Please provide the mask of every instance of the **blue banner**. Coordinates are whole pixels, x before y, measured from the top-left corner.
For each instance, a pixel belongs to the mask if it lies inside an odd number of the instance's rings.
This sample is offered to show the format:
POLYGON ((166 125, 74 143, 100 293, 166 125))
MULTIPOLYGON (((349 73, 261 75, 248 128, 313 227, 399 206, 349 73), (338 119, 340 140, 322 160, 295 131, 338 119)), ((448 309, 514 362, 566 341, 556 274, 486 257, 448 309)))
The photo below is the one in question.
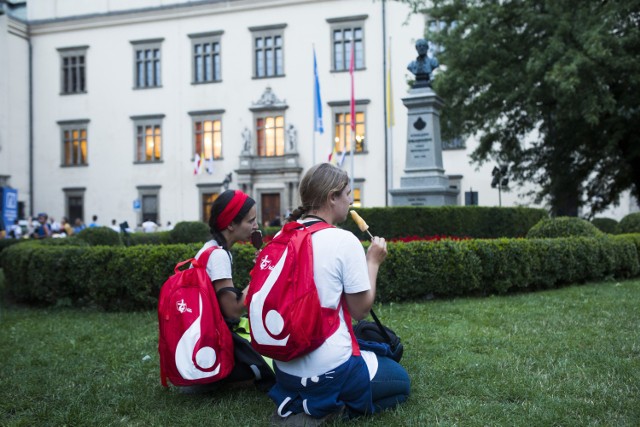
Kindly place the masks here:
POLYGON ((8 187, 2 187, 2 217, 7 230, 14 222, 18 215, 18 202, 17 189, 12 188, 8 187))

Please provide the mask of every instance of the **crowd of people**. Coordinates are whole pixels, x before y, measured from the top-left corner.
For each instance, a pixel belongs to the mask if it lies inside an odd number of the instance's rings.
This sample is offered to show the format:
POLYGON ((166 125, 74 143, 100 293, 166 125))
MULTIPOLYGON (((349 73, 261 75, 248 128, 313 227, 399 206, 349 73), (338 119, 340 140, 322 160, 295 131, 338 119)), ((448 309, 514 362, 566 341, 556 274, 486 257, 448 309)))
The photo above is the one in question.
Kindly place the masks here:
POLYGON ((45 211, 37 214, 35 218, 30 216, 24 220, 15 219, 11 225, 6 225, 0 216, 0 238, 23 239, 64 238, 79 233, 86 228, 100 227, 105 226, 119 233, 124 232, 130 233, 136 231, 146 232, 169 231, 173 229, 172 221, 168 221, 165 227, 162 227, 148 218, 134 230, 129 227, 127 222, 119 223, 116 219, 112 219, 110 225, 103 225, 99 223, 97 215, 92 215, 91 221, 87 226, 81 218, 75 218, 72 223, 65 215, 58 222, 54 217, 50 217, 45 211))

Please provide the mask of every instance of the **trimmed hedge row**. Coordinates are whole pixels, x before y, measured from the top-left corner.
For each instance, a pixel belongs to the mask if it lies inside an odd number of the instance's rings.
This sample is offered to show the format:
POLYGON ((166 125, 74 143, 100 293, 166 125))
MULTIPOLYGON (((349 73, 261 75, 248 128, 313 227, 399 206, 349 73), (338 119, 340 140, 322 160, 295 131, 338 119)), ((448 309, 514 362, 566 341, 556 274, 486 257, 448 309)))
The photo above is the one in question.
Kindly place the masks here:
MULTIPOLYGON (((389 254, 379 273, 377 300, 382 302, 416 300, 432 296, 449 296, 501 293, 516 289, 540 289, 610 277, 625 278, 640 275, 640 234, 611 237, 591 238, 579 237, 548 239, 506 239, 396 243, 388 243, 389 254)), ((87 306, 95 306, 108 310, 156 309, 159 289, 179 261, 192 257, 202 245, 197 244, 121 247, 98 246, 94 247, 48 246, 34 242, 9 247, 0 255, 0 263, 6 276, 6 290, 17 301, 33 304, 87 306)), ((256 252, 249 244, 233 247, 235 284, 241 287, 249 283, 249 273, 256 252)))
MULTIPOLYGON (((382 236, 389 239, 415 235, 423 237, 441 235, 448 236, 477 238, 524 237, 532 226, 548 216, 547 212, 543 209, 515 207, 443 206, 441 207, 396 207, 362 208, 355 209, 370 227, 372 234, 382 236)), ((339 226, 352 232, 358 236, 362 234, 353 220, 349 219, 339 226)))

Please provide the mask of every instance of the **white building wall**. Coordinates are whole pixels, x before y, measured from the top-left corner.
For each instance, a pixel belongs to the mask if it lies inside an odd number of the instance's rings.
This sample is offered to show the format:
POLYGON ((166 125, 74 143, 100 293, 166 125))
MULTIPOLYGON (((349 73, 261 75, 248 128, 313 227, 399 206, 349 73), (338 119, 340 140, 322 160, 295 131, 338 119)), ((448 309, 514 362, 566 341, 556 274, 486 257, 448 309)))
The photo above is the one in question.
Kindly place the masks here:
POLYGON ((13 18, 6 14, 0 14, 0 174, 5 184, 18 189, 18 200, 26 205, 24 209, 28 209, 29 197, 29 101, 28 96, 29 90, 28 53, 29 49, 26 24, 13 18))
MULTIPOLYGON (((61 7, 46 12, 42 2, 35 2, 41 22, 33 24, 35 101, 34 112, 37 172, 35 182, 36 208, 60 216, 65 211, 63 188, 85 187, 85 220, 96 213, 103 223, 113 218, 138 223, 132 204, 140 185, 160 185, 160 217, 163 221, 198 220, 200 207, 197 184, 221 183, 226 174, 238 168, 244 127, 253 128, 253 114, 249 109, 268 87, 289 106, 285 113, 285 125, 293 124, 298 132, 299 162, 305 170, 313 164, 313 45, 316 49, 324 113, 325 134, 316 135, 315 162, 325 161, 330 152, 333 135, 331 110, 326 104, 332 101, 348 101, 350 94, 349 72, 331 72, 331 36, 329 18, 365 15, 365 69, 355 71, 355 98, 368 101, 366 130, 367 154, 355 157, 355 178, 364 178, 363 199, 368 207, 385 205, 384 146, 384 82, 381 3, 362 0, 340 1, 278 1, 256 2, 226 2, 225 7, 182 11, 166 10, 151 17, 148 13, 120 14, 65 21, 47 21, 49 14, 60 14, 61 7), (192 122, 188 112, 223 109, 223 161, 216 161, 214 175, 192 175, 192 122), (284 24, 284 78, 252 79, 253 54, 251 26, 284 24), (187 35, 221 30, 222 83, 191 85, 191 41, 187 35), (131 116, 163 114, 163 162, 159 164, 134 164, 134 131, 131 116), (134 89, 132 41, 162 38, 162 88, 134 89), (60 95, 60 62, 58 49, 87 45, 87 94, 60 95), (88 119, 88 167, 62 167, 59 121, 88 119)), ((393 37, 392 51, 397 63, 408 62, 415 54, 414 43, 423 33, 423 17, 413 15, 405 26, 409 10, 395 1, 386 4, 388 33, 393 37)), ((406 72, 394 74, 394 87, 406 87, 406 72)), ((404 135, 407 128, 399 120, 394 132, 404 135)), ((281 188, 283 183, 272 183, 269 188, 281 188)))

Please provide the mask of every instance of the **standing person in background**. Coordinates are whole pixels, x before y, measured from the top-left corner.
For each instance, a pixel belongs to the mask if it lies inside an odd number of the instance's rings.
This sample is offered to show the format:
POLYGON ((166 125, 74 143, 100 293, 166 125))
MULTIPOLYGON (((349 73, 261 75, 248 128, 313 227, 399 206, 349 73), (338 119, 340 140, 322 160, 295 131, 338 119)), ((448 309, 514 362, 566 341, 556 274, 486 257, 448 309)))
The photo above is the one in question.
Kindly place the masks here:
POLYGON ((90 228, 99 227, 99 224, 97 222, 98 218, 97 215, 93 215, 92 217, 92 221, 89 225, 88 227, 90 228))
POLYGON ((117 223, 116 219, 112 219, 110 228, 114 231, 120 233, 121 229, 119 225, 117 223))
MULTIPOLYGON (((234 332, 235 327, 241 323, 241 317, 247 311, 244 303, 248 286, 242 291, 234 286, 232 275, 232 266, 233 260, 230 250, 233 245, 240 241, 249 241, 253 231, 258 229, 255 201, 246 194, 239 190, 226 190, 212 203, 209 221, 209 225, 212 239, 206 242, 196 255, 197 260, 206 249, 214 246, 222 248, 213 250, 206 265, 206 271, 210 278, 217 297, 222 314, 232 332, 234 347, 235 365, 230 375, 224 379, 222 383, 247 381, 254 380, 259 389, 269 389, 275 380, 273 373, 262 357, 253 350, 249 342, 234 332), (252 368, 259 370, 259 376, 252 368)), ((187 391, 207 391, 218 387, 219 382, 200 386, 190 386, 187 391)))
POLYGON ((66 235, 68 237, 73 235, 74 231, 72 227, 69 223, 69 221, 67 217, 62 217, 61 224, 61 228, 62 230, 66 235))
POLYGON ((51 237, 52 233, 50 226, 48 222, 48 215, 45 213, 39 213, 37 219, 38 223, 39 223, 34 232, 34 237, 37 239, 41 239, 51 237))
POLYGON ((61 232, 61 224, 52 217, 49 220, 51 230, 53 234, 56 234, 61 232))
POLYGON ((171 222, 172 221, 168 221, 165 228, 165 231, 169 231, 173 230, 174 227, 173 226, 171 222))
POLYGON ((81 218, 76 218, 74 227, 73 228, 74 235, 80 232, 86 228, 85 224, 84 223, 81 218))
POLYGON ((5 225, 4 220, 2 217, 2 215, 0 215, 0 239, 2 239, 6 237, 8 237, 7 234, 5 225))
MULTIPOLYGON (((407 400, 410 388, 410 380, 404 368, 392 359, 354 348, 352 330, 341 310, 339 328, 315 350, 286 362, 274 360, 276 383, 269 394, 278 407, 271 420, 274 424, 297 425, 318 425, 325 420, 339 415, 353 417, 374 413, 393 407, 407 400)), ((312 233, 313 275, 322 307, 337 309, 342 299, 351 317, 359 321, 368 315, 376 296, 376 283, 379 267, 387 256, 387 244, 382 237, 374 237, 365 255, 362 244, 351 232, 333 227, 312 233)), ((288 219, 303 224, 321 221, 334 225, 346 221, 352 199, 347 172, 327 163, 313 166, 304 176, 299 186, 301 206, 294 210, 288 219)))
POLYGON ((145 233, 149 233, 157 231, 158 227, 158 225, 150 219, 148 217, 141 225, 142 228, 145 233))
POLYGON ((9 233, 9 237, 17 239, 21 239, 23 233, 22 228, 19 224, 19 221, 16 217, 13 224, 10 228, 9 233))

